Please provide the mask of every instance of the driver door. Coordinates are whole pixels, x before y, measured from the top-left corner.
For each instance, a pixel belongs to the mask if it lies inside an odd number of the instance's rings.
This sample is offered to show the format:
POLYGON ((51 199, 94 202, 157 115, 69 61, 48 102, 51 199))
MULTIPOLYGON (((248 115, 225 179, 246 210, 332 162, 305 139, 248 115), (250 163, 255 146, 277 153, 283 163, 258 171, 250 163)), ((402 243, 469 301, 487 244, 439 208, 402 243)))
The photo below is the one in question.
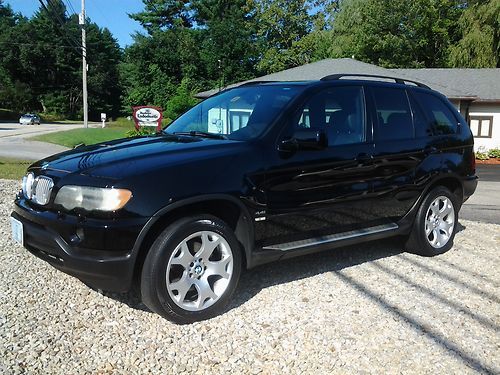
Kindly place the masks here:
POLYGON ((371 195, 373 174, 374 169, 372 159, 374 147, 371 137, 371 123, 366 110, 363 86, 353 85, 327 88, 313 95, 295 114, 291 122, 279 138, 278 143, 289 138, 302 129, 310 129, 325 133, 329 144, 322 149, 314 150, 298 149, 290 154, 277 152, 266 175, 263 189, 266 195, 267 205, 266 220, 261 223, 264 228, 258 241, 262 247, 294 241, 299 241, 371 226, 376 219, 372 211, 373 204, 371 195))

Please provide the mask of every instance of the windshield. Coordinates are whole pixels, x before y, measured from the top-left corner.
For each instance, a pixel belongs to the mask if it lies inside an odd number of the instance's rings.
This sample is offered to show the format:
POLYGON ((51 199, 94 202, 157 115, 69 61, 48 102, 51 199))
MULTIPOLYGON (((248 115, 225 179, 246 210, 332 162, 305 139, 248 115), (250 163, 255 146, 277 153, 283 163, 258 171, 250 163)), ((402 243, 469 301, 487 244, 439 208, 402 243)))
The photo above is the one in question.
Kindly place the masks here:
POLYGON ((177 119, 164 130, 169 134, 184 133, 190 133, 194 135, 204 135, 201 133, 207 133, 234 140, 246 140, 254 138, 263 133, 283 109, 299 92, 303 90, 303 86, 271 85, 267 86, 252 86, 233 89, 205 100, 197 105, 177 119))

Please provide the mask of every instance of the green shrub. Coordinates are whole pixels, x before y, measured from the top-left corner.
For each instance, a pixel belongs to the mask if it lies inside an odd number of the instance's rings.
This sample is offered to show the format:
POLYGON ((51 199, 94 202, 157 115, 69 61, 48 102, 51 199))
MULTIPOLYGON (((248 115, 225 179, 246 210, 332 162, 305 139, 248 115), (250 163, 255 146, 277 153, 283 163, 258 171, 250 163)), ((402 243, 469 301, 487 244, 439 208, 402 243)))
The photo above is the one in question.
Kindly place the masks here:
POLYGON ((61 114, 51 113, 43 113, 39 114, 40 117, 42 122, 55 122, 59 121, 67 119, 65 118, 67 117, 61 114))
POLYGON ((131 130, 126 132, 126 136, 129 137, 143 136, 152 135, 156 134, 156 127, 140 127, 138 130, 134 128, 134 129, 131 130))
POLYGON ((500 158, 500 148, 496 148, 494 149, 490 149, 488 152, 488 156, 491 158, 500 158))
POLYGON ((485 152, 477 151, 475 154, 477 160, 488 160, 489 158, 489 156, 487 152, 485 152))

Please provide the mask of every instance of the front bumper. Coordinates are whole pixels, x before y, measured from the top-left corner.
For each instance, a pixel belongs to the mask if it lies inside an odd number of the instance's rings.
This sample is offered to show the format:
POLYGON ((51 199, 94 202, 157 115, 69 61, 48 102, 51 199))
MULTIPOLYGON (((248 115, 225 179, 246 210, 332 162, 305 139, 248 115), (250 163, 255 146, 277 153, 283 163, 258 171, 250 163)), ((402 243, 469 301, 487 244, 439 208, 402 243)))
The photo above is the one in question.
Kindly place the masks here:
POLYGON ((88 220, 82 223, 67 217, 61 218, 57 213, 38 211, 32 208, 24 200, 17 200, 11 216, 23 223, 24 241, 24 247, 33 254, 58 269, 68 274, 76 277, 93 288, 117 292, 124 292, 129 290, 132 284, 136 256, 135 245, 140 232, 146 223, 148 218, 139 218, 115 221, 109 220, 88 220))

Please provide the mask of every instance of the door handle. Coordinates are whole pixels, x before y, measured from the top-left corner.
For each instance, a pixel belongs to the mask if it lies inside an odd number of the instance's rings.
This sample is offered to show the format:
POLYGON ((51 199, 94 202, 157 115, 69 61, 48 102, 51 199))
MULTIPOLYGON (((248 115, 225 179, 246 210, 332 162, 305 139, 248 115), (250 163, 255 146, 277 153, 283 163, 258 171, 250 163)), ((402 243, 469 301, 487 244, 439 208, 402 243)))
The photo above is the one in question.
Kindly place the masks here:
POLYGON ((369 161, 373 159, 373 156, 369 154, 365 153, 361 153, 357 155, 355 160, 359 162, 364 162, 369 161))
POLYGON ((432 154, 437 152, 438 151, 436 147, 432 146, 428 146, 424 149, 424 153, 427 154, 432 154))

